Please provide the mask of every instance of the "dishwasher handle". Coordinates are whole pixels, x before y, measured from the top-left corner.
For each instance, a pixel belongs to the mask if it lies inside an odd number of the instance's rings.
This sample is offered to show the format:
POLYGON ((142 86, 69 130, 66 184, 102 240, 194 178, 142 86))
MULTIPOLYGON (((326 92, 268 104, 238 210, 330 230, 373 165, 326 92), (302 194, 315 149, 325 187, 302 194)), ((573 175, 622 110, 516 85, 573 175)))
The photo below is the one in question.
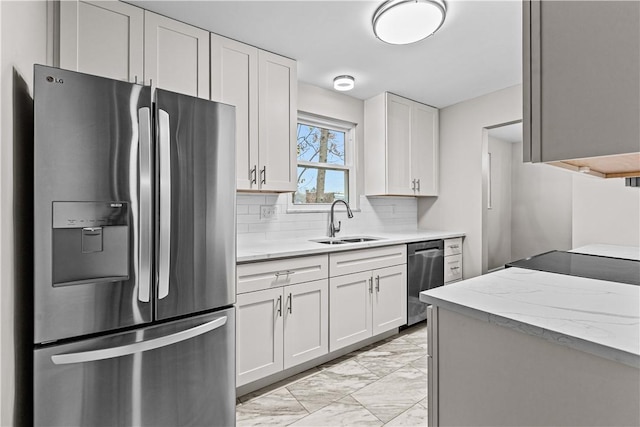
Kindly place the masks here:
POLYGON ((407 253, 409 257, 410 257, 418 253, 427 251, 432 250, 436 250, 444 252, 444 240, 440 239, 440 240, 427 241, 423 242, 411 243, 407 245, 407 253))

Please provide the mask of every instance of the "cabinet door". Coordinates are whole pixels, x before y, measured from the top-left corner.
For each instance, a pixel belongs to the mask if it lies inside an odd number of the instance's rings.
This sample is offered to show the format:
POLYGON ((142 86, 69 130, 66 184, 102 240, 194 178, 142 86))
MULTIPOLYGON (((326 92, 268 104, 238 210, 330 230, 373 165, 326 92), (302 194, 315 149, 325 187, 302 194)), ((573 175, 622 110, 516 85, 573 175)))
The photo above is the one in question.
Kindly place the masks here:
POLYGON ((284 287, 284 369, 297 365, 328 353, 328 279, 284 287))
POLYGON ((197 97, 209 99, 209 83, 210 79, 209 66, 209 32, 150 12, 145 11, 145 32, 144 53, 145 83, 160 88, 197 97))
POLYGON ((560 1, 531 1, 524 4, 525 30, 525 71, 530 67, 530 80, 525 81, 525 160, 539 161, 543 162, 638 152, 640 129, 640 78, 640 3, 636 1, 594 1, 582 2, 560 1))
POLYGON ((387 94, 387 130, 386 153, 387 194, 394 195, 415 195, 411 185, 414 178, 411 171, 411 137, 412 133, 411 129, 412 125, 411 111, 413 102, 409 100, 390 94, 387 94))
POLYGON ((373 286, 371 271, 330 278, 330 295, 329 316, 330 322, 329 337, 330 341, 329 346, 330 351, 334 351, 372 336, 372 327, 371 306, 373 286))
POLYGON ((276 191, 295 191, 297 184, 297 165, 296 142, 297 112, 297 70, 295 61, 264 51, 259 51, 259 146, 258 181, 261 190, 276 191))
POLYGON ((236 126, 237 190, 243 190, 257 189, 258 129, 258 48, 241 43, 211 33, 211 100, 222 102, 236 106, 236 126))
POLYGON ((379 334, 406 324, 407 322, 407 293, 406 264, 372 271, 373 273, 374 290, 373 295, 373 335, 379 334))
POLYGON ((237 295, 236 353, 236 364, 237 382, 236 386, 240 386, 280 371, 283 369, 283 345, 282 288, 278 288, 237 295))
POLYGON ((62 68, 124 81, 134 82, 143 78, 143 29, 144 15, 142 9, 117 1, 61 1, 60 6, 60 67, 62 68))
POLYGON ((438 128, 438 109, 420 103, 414 102, 414 107, 412 111, 411 156, 411 166, 412 180, 416 178, 415 194, 422 196, 438 196, 439 159, 438 148, 439 135, 438 128))

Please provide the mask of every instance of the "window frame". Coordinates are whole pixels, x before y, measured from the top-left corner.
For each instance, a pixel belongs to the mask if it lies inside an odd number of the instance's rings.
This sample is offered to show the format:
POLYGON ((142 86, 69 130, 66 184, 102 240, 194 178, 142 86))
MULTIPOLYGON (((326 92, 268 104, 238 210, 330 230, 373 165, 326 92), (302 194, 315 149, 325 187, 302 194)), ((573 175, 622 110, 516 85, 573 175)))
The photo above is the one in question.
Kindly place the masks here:
MULTIPOLYGON (((329 163, 298 161, 296 156, 297 165, 296 170, 296 175, 299 166, 303 166, 313 167, 319 169, 339 171, 347 171, 348 173, 346 201, 348 202, 352 210, 358 210, 357 202, 358 198, 356 187, 356 158, 357 154, 356 133, 356 128, 357 124, 342 120, 317 115, 310 113, 299 111, 297 116, 296 127, 300 124, 344 132, 345 136, 344 148, 345 154, 345 165, 329 163)), ((331 203, 321 203, 299 204, 293 203, 295 192, 288 198, 287 213, 312 212, 329 212, 331 207, 331 203)), ((347 210, 342 203, 336 206, 337 210, 347 210)))

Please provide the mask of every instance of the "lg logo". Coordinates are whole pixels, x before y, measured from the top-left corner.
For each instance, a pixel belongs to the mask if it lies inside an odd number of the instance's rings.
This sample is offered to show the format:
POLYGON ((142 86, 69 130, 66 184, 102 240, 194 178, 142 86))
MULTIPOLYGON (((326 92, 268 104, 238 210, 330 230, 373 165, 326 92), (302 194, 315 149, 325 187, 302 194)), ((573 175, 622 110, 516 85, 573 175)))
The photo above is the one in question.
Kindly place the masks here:
POLYGON ((51 76, 47 76, 46 79, 48 82, 53 83, 63 84, 63 79, 59 78, 55 78, 51 76))

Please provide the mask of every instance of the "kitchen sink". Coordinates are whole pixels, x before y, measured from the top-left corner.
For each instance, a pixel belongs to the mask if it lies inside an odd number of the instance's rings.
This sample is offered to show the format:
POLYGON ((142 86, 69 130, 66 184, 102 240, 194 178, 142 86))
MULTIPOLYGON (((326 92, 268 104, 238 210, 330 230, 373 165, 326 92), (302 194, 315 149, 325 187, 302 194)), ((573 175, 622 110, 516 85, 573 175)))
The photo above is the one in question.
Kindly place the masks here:
POLYGON ((346 243, 341 240, 331 239, 322 239, 320 240, 310 240, 313 242, 331 245, 342 244, 346 243))
POLYGON ((367 237, 354 237, 352 238, 344 238, 340 240, 343 242, 348 243, 352 243, 365 242, 381 240, 379 238, 367 237))
POLYGON ((375 241, 380 240, 380 238, 372 237, 362 237, 360 236, 358 237, 330 238, 324 239, 310 240, 313 242, 332 245, 338 244, 357 243, 375 241))

